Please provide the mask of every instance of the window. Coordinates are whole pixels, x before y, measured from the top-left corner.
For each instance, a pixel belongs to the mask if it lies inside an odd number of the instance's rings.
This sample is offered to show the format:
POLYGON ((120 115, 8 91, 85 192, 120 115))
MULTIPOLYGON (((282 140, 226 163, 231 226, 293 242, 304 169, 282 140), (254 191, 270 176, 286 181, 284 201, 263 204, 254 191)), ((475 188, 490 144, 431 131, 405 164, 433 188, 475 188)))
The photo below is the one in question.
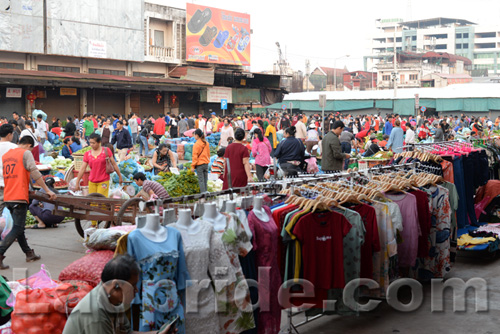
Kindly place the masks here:
POLYGON ((164 42, 164 32, 159 30, 154 30, 154 45, 160 47, 164 47, 165 43, 164 42))
POLYGON ((456 36, 457 39, 461 39, 462 38, 462 34, 461 33, 457 33, 456 36))
POLYGON ((110 70, 100 69, 90 68, 88 73, 95 74, 113 75, 118 76, 125 76, 125 71, 115 70, 110 70))
POLYGON ((38 65, 38 70, 41 71, 46 71, 65 72, 80 73, 80 68, 78 67, 72 67, 54 66, 42 65, 38 65))
POLYGON ((8 63, 0 62, 0 68, 9 69, 17 69, 24 70, 24 64, 18 63, 8 63))
POLYGON ((400 81, 402 84, 405 80, 405 76, 406 75, 402 74, 400 76, 400 81))
POLYGON ((456 44, 456 49, 462 49, 462 44, 456 44))
POLYGON ((396 42, 402 42, 402 38, 401 37, 397 37, 396 40, 396 42))
POLYGON ((417 40, 417 36, 412 36, 412 41, 416 41, 417 40))
POLYGON ((436 45, 435 48, 435 49, 442 50, 447 48, 447 45, 445 44, 438 44, 440 45, 436 45))
POLYGON ((474 65, 474 67, 475 70, 485 69, 490 70, 494 70, 495 68, 494 64, 478 64, 474 65))
POLYGON ((410 74, 409 76, 409 80, 413 80, 414 81, 418 80, 418 74, 410 74))
POLYGON ((468 33, 464 33, 463 36, 463 38, 469 38, 469 34, 468 33))
POLYGON ((156 73, 138 72, 133 72, 133 76, 136 77, 143 77, 160 78, 165 78, 165 74, 161 73, 156 73))
POLYGON ((462 48, 465 49, 469 49, 469 44, 468 43, 464 43, 463 45, 462 43, 462 48))
POLYGON ((383 75, 382 78, 383 81, 391 81, 391 76, 389 75, 383 75))

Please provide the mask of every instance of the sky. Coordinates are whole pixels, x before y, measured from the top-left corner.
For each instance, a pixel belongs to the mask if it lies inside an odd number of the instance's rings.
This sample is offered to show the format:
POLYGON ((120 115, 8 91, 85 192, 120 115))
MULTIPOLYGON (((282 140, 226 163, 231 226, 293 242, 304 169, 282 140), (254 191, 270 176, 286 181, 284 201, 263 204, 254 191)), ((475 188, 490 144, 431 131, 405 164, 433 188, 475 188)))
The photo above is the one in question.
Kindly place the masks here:
MULTIPOLYGON (((363 56, 369 54, 368 49, 370 37, 375 31, 376 19, 399 18, 406 20, 414 20, 438 17, 444 17, 465 19, 481 25, 500 25, 500 0, 355 0, 333 0, 327 1, 311 0, 305 1, 285 0, 191 0, 191 3, 250 14, 253 33, 251 37, 251 72, 271 70, 278 57, 276 42, 280 43, 282 50, 291 66, 295 70, 305 71, 305 63, 309 58, 312 70, 319 66, 342 68, 346 66, 349 71, 363 70, 363 56)), ((186 1, 176 0, 145 0, 147 1, 173 7, 185 9, 186 1)))

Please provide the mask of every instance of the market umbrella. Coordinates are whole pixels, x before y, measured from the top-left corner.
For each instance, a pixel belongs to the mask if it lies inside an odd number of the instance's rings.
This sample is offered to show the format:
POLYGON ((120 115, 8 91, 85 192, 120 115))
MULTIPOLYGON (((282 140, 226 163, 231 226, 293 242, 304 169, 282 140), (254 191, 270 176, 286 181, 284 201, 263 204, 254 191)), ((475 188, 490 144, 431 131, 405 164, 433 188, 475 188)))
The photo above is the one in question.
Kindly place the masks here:
POLYGON ((192 130, 189 130, 185 132, 184 133, 183 135, 187 137, 193 137, 194 135, 195 129, 190 129, 192 130))

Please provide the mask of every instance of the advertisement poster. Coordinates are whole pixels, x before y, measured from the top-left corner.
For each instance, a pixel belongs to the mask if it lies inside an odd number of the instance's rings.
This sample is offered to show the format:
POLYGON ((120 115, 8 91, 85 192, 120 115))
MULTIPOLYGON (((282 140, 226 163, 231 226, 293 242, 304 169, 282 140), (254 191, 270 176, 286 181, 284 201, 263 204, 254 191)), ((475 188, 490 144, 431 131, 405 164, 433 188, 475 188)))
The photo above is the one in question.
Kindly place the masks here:
POLYGON ((233 65, 250 66, 250 15, 195 4, 187 3, 186 56, 186 61, 197 62, 212 63, 233 65))

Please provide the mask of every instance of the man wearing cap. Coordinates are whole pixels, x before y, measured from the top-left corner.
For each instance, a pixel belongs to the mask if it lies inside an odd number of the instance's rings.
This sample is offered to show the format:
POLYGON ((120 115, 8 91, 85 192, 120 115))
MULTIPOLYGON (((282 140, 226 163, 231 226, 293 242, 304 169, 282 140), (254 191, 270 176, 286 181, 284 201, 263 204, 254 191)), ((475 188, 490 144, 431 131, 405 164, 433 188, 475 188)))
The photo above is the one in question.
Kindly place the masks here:
POLYGON ((319 143, 319 136, 316 125, 312 122, 309 126, 309 130, 307 132, 307 137, 305 141, 306 147, 306 151, 310 153, 312 152, 312 148, 319 143))
POLYGON ((219 126, 219 120, 216 116, 216 113, 214 112, 212 112, 210 121, 212 124, 212 132, 214 133, 219 131, 218 124, 219 126))

